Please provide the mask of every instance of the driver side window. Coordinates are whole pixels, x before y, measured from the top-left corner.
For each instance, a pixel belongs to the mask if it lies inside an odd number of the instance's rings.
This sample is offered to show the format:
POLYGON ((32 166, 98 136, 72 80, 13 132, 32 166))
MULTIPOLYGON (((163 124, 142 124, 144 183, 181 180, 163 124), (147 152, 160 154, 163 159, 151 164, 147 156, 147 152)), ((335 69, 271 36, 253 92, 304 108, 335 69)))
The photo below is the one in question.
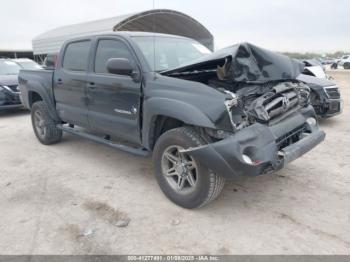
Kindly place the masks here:
POLYGON ((118 40, 115 40, 107 39, 105 40, 99 40, 96 52, 94 69, 95 73, 101 73, 108 74, 107 67, 107 61, 112 58, 125 58, 132 62, 133 60, 132 54, 130 52, 129 48, 122 42, 118 40))

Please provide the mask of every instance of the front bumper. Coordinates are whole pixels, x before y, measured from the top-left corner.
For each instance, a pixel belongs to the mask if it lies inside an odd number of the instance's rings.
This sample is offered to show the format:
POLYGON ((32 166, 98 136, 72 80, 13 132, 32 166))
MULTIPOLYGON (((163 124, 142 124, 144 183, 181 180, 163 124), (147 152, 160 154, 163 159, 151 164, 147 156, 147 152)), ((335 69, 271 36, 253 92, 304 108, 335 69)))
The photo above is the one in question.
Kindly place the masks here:
POLYGON ((322 105, 320 109, 321 112, 317 112, 320 117, 325 118, 326 118, 338 115, 338 114, 342 113, 343 103, 344 102, 340 99, 327 99, 322 105))
POLYGON ((296 127, 307 125, 306 121, 307 116, 297 112, 286 119, 272 126, 269 126, 257 123, 250 126, 221 141, 195 148, 190 148, 185 151, 209 169, 218 174, 228 178, 241 175, 254 176, 279 170, 287 164, 301 156, 323 141, 325 137, 325 133, 319 130, 317 125, 309 128, 311 133, 307 134, 303 134, 300 140, 287 146, 282 148, 278 142, 281 137, 294 131, 296 127), (254 161, 249 165, 243 158, 243 154, 248 155, 254 161))

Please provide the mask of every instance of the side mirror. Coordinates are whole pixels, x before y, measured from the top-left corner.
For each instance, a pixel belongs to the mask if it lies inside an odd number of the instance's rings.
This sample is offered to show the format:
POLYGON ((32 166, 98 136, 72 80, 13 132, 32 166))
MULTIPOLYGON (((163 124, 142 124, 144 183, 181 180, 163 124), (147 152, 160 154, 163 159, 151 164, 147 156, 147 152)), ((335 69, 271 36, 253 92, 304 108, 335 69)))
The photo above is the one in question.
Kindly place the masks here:
POLYGON ((107 71, 112 74, 114 74, 132 76, 134 72, 134 67, 131 62, 127 59, 123 58, 112 58, 107 61, 107 71))

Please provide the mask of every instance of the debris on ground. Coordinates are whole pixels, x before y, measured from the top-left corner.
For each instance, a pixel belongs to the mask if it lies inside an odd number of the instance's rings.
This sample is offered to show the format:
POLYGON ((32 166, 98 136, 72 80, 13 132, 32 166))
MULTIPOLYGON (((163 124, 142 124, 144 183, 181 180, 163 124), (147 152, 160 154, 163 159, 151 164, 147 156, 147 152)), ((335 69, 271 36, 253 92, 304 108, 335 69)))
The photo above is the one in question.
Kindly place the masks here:
POLYGON ((84 232, 83 230, 79 236, 84 237, 86 237, 94 234, 95 232, 95 230, 91 229, 85 229, 84 232))
POLYGON ((114 225, 118 227, 124 227, 128 226, 128 225, 131 220, 130 218, 123 218, 125 219, 121 219, 117 221, 116 221, 114 225))
POLYGON ((171 224, 175 226, 179 225, 181 221, 179 219, 175 219, 171 221, 171 224))

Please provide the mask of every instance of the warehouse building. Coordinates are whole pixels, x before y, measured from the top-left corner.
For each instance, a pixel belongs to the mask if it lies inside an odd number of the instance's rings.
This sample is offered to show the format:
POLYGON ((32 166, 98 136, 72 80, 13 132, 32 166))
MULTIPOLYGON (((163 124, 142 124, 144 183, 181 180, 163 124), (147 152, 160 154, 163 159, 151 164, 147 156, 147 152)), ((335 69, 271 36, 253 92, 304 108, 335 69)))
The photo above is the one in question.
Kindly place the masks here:
POLYGON ((30 50, 16 50, 4 49, 0 49, 0 58, 28 58, 33 59, 33 52, 30 50))
POLYGON ((45 58, 47 54, 53 54, 58 52, 63 42, 71 37, 82 36, 100 33, 106 33, 114 31, 137 31, 163 33, 177 35, 192 38, 203 44, 205 46, 212 50, 214 46, 212 34, 200 23, 193 18, 183 13, 177 11, 166 9, 155 9, 147 11, 135 13, 106 19, 76 24, 62 27, 51 30, 40 35, 33 39, 33 51, 36 60, 41 61, 45 58))

